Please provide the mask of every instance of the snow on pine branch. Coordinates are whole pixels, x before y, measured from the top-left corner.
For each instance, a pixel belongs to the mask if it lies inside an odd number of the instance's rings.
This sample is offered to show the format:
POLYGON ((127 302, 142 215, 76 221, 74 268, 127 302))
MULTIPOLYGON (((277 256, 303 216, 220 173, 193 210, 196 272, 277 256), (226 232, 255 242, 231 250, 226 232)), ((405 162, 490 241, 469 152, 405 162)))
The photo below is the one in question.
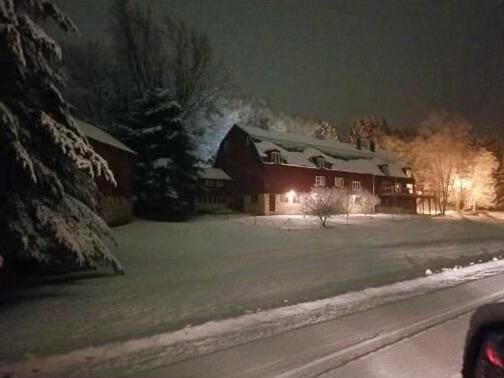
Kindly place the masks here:
POLYGON ((40 125, 46 127, 55 144, 59 146, 63 153, 76 163, 79 168, 87 171, 92 178, 104 176, 106 180, 114 185, 118 185, 111 170, 109 169, 108 164, 101 156, 96 153, 72 121, 72 129, 57 122, 45 112, 42 112, 40 116, 40 125))
POLYGON ((57 23, 59 27, 66 32, 80 34, 77 26, 73 23, 71 19, 62 12, 61 9, 52 2, 45 0, 29 0, 30 4, 36 12, 39 17, 45 18, 49 16, 57 23))
POLYGON ((169 158, 165 157, 163 158, 159 158, 153 161, 152 164, 152 165, 154 169, 165 168, 165 169, 170 167, 173 166, 173 160, 169 158))
POLYGON ((2 138, 2 143, 9 144, 16 160, 20 163, 22 167, 28 174, 32 181, 36 183, 37 179, 35 174, 33 162, 28 152, 20 141, 18 130, 19 130, 19 123, 17 119, 7 107, 4 103, 0 101, 0 126, 2 126, 3 131, 0 137, 4 137, 5 139, 2 138))
POLYGON ((40 27, 27 15, 24 15, 19 18, 20 27, 24 28, 25 36, 38 45, 41 46, 46 54, 55 58, 59 61, 63 60, 62 59, 62 52, 60 46, 50 37, 46 34, 44 30, 40 27))

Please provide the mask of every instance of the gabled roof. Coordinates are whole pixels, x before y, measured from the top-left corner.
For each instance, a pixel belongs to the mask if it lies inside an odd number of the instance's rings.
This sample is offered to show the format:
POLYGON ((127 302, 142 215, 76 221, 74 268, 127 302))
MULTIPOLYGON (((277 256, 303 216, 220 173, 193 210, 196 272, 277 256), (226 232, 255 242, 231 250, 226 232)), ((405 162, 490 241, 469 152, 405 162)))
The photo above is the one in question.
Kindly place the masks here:
POLYGON ((324 157, 329 166, 329 170, 367 174, 379 176, 388 176, 402 178, 408 178, 403 169, 408 166, 386 151, 374 151, 359 149, 352 144, 318 139, 298 134, 274 132, 248 126, 234 125, 249 135, 263 163, 267 163, 268 152, 274 150, 280 151, 284 165, 298 166, 309 168, 317 168, 314 157, 324 157), (385 171, 382 166, 387 167, 385 171))
POLYGON ((200 174, 200 177, 204 179, 226 180, 232 180, 230 176, 225 173, 222 169, 214 168, 204 168, 200 174))
POLYGON ((121 142, 103 130, 84 121, 74 118, 75 122, 77 126, 88 139, 91 139, 102 143, 116 148, 127 152, 136 155, 137 153, 121 142))

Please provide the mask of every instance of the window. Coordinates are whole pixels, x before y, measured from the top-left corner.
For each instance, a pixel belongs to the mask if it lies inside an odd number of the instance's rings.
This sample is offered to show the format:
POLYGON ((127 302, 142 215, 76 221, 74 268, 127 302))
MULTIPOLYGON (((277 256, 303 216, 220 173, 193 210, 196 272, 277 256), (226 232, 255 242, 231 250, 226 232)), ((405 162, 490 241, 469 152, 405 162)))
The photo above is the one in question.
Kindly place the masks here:
POLYGON ((214 181, 210 179, 206 179, 205 181, 205 185, 208 187, 213 187, 214 185, 214 181))
POLYGON ((383 181, 382 184, 382 192, 385 193, 392 193, 393 191, 394 186, 393 183, 387 181, 383 181))
POLYGON ((275 164, 281 164, 281 156, 280 152, 276 151, 271 151, 270 154, 270 160, 275 164))
POLYGON ((403 169, 404 172, 407 177, 410 178, 412 177, 412 172, 411 168, 407 167, 403 169))
POLYGON ((218 187, 223 187, 224 185, 224 181, 222 180, 216 180, 215 182, 215 186, 218 187))
POLYGON ((402 184, 400 183, 396 183, 395 186, 395 192, 397 193, 401 193, 402 191, 402 184))
POLYGON ((315 158, 315 162, 316 166, 320 169, 323 169, 325 166, 325 158, 323 157, 317 157, 315 158))
POLYGON ((300 203, 300 199, 298 195, 295 191, 292 190, 282 195, 280 195, 280 201, 283 203, 294 203, 292 204, 300 203))
POLYGON ((352 190, 355 191, 361 191, 361 182, 359 181, 352 181, 352 190))
POLYGON ((413 194, 414 192, 414 185, 412 183, 408 183, 407 185, 406 183, 406 186, 408 193, 413 194))
POLYGON ((251 195, 250 197, 251 203, 257 203, 258 201, 258 195, 251 195))
POLYGON ((337 188, 344 188, 344 178, 342 177, 335 177, 334 180, 334 186, 337 188))
POLYGON ((326 184, 326 177, 324 176, 315 176, 315 186, 325 186, 326 184))

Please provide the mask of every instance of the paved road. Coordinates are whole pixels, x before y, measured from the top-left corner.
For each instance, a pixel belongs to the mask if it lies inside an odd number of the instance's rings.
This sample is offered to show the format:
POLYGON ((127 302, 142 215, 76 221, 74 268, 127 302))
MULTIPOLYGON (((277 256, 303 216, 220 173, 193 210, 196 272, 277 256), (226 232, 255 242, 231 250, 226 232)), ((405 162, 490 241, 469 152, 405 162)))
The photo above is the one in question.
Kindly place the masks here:
MULTIPOLYGON (((491 277, 407 299, 341 318, 293 330, 226 349, 173 363, 170 349, 152 346, 137 353, 127 348, 129 343, 120 346, 125 355, 116 355, 114 345, 102 350, 104 354, 99 361, 87 357, 82 351, 50 358, 43 364, 34 365, 36 369, 23 365, 8 371, 15 372, 11 377, 61 378, 76 377, 97 378, 131 377, 154 378, 244 378, 275 377, 279 378, 322 377, 327 378, 342 377, 363 378, 368 377, 407 378, 411 377, 454 378, 459 376, 464 339, 471 313, 482 304, 504 300, 504 273, 491 277)), ((190 344, 178 346, 190 348, 190 344)))
POLYGON ((282 378, 299 377, 385 377, 389 378, 430 377, 459 377, 464 339, 471 313, 481 304, 504 299, 504 275, 498 275, 381 307, 344 318, 307 327, 226 350, 177 363, 169 366, 160 366, 141 374, 147 378, 175 377, 179 378, 214 377, 278 377, 282 378))
POLYGON ((324 378, 353 377, 398 378, 437 378, 441 377, 452 378, 460 377, 461 360, 463 351, 464 333, 468 326, 470 315, 468 314, 438 325, 429 330, 368 355, 339 368, 330 371, 320 376, 324 378))

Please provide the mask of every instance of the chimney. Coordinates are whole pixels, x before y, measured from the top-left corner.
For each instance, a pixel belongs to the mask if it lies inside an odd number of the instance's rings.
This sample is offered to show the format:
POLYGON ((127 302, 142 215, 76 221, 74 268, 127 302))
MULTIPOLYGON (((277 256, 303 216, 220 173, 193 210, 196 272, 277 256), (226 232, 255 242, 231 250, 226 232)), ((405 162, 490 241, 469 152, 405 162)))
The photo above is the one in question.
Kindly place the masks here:
POLYGON ((374 140, 371 140, 369 143, 369 147, 372 152, 376 152, 376 145, 374 140))

